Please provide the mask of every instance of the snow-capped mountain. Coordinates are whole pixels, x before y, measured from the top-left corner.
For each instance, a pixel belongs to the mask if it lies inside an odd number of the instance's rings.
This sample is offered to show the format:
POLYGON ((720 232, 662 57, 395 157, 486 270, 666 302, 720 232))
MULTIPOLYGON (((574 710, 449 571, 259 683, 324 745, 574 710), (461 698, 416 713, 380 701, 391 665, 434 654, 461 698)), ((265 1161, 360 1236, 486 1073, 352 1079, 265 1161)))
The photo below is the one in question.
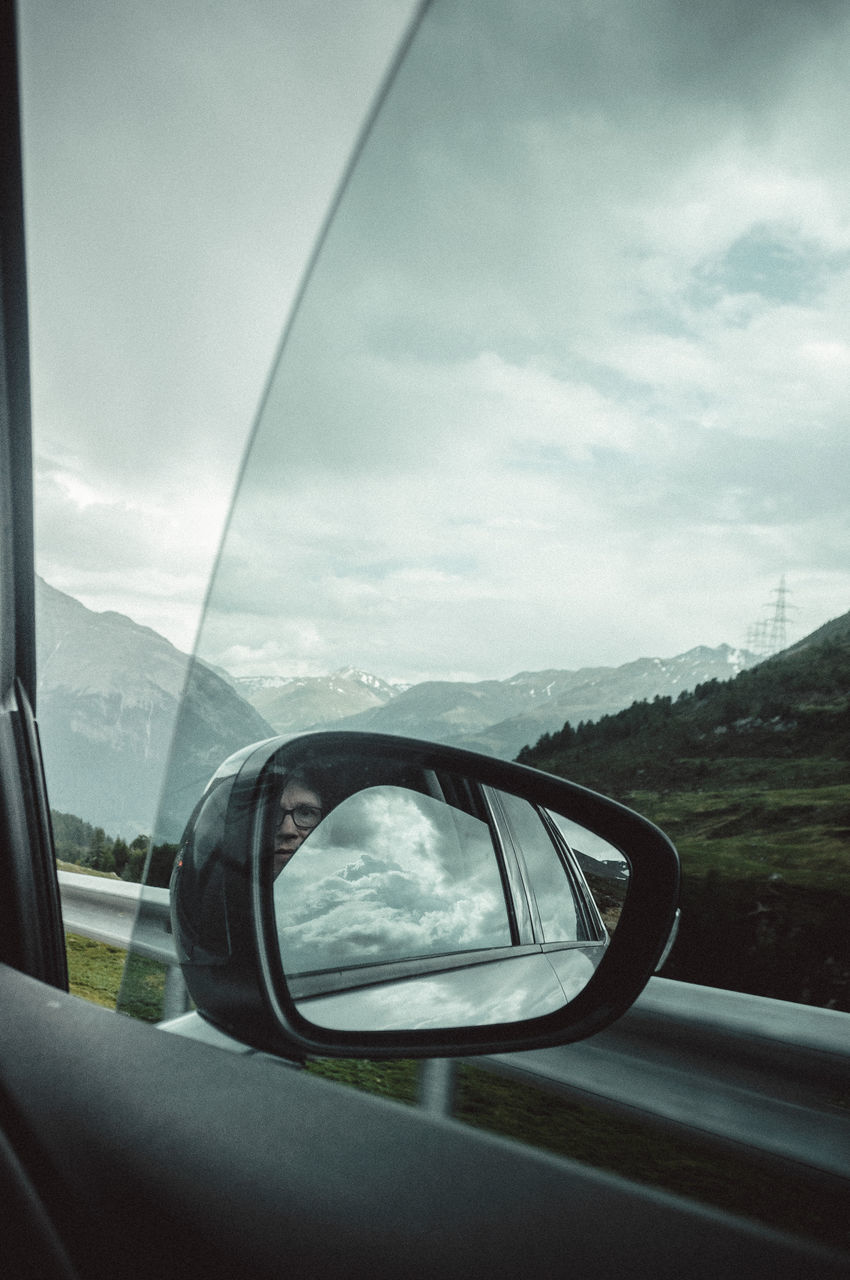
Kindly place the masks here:
POLYGON ((628 706, 634 701, 662 695, 674 696, 712 678, 726 680, 757 661, 756 655, 723 644, 715 649, 702 646, 668 659, 645 658, 620 666, 518 673, 509 679, 476 682, 430 681, 400 689, 361 672, 341 672, 329 677, 283 680, 273 685, 258 681, 236 681, 241 693, 282 733, 314 728, 370 730, 453 743, 508 758, 545 733, 561 728, 566 721, 594 720, 628 706), (335 717, 332 709, 345 705, 348 709, 335 717), (362 707, 353 711, 353 704, 360 699, 362 707))
POLYGON ((597 668, 555 673, 556 678, 541 691, 537 674, 526 673, 514 678, 520 687, 535 691, 531 704, 518 714, 509 715, 501 721, 464 735, 462 746, 513 758, 523 745, 533 745, 542 734, 560 729, 567 720, 576 725, 584 720, 596 720, 630 706, 635 701, 650 700, 657 696, 675 697, 711 679, 727 680, 760 661, 756 654, 726 645, 713 648, 700 646, 670 658, 644 658, 613 668, 597 668))
POLYGON ((176 725, 176 745, 155 835, 175 840, 209 776, 233 750, 275 734, 334 728, 371 730, 463 745, 507 758, 568 721, 594 720, 639 700, 680 693, 710 679, 728 679, 757 661, 755 655, 723 645, 716 648, 699 647, 669 659, 645 658, 619 666, 517 673, 508 679, 473 682, 429 681, 406 687, 349 667, 325 676, 234 679, 190 659, 157 633, 115 612, 96 613, 39 580, 37 584, 38 674, 37 708, 51 802, 55 809, 75 814, 116 836, 152 832, 176 725))
POLYGON ((348 666, 327 676, 309 677, 237 677, 234 682, 236 689, 280 733, 295 732, 308 728, 316 728, 358 713, 383 706, 406 687, 402 685, 393 685, 374 676, 348 666))

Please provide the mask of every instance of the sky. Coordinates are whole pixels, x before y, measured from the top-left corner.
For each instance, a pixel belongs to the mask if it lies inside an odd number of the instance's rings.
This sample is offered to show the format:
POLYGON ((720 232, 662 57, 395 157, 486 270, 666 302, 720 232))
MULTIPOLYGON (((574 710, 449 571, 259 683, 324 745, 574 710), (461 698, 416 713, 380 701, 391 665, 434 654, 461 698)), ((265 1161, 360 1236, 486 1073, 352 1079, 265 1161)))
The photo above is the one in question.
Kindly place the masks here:
POLYGON ((247 0, 193 4, 173 0, 20 0, 20 25, 37 522, 37 569, 50 583, 96 610, 118 609, 190 651, 243 451, 285 320, 345 164, 413 10, 408 0, 247 0))
POLYGON ((850 386, 850 86, 846 78, 850 15, 840 2, 688 5, 681 0, 434 4, 415 38, 340 201, 281 348, 281 335, 336 184, 410 11, 403 3, 104 4, 24 0, 22 18, 39 572, 93 609, 118 609, 190 650, 245 443, 252 440, 198 641, 200 654, 237 675, 316 675, 351 665, 394 680, 506 678, 518 671, 608 665, 746 639, 786 578, 790 641, 850 608, 847 417, 850 386))

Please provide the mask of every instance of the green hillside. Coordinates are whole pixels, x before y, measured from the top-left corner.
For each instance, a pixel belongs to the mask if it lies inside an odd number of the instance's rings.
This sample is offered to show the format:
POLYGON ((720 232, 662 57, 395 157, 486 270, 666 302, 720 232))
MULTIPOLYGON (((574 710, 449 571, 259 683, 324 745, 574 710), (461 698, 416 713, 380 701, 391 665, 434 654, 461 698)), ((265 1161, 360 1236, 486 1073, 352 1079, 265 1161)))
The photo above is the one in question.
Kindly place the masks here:
POLYGON ((657 698, 591 724, 568 725, 520 752, 519 760, 610 794, 646 814, 668 832, 679 848, 684 870, 681 935, 664 973, 669 977, 850 1010, 850 701, 850 616, 834 620, 788 650, 724 683, 711 681, 676 699, 657 698))

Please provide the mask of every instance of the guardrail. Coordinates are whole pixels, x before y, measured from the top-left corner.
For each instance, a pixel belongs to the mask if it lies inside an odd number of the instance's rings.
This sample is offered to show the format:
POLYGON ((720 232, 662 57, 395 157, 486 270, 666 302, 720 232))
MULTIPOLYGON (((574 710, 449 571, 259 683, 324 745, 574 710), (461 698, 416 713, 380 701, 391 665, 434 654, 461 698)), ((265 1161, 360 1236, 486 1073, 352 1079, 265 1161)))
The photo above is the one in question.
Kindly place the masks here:
MULTIPOLYGON (((850 1015, 653 977, 637 1002, 616 1024, 588 1040, 557 1048, 483 1058, 488 1069, 656 1124, 690 1132, 794 1167, 802 1179, 850 1181, 850 1015)), ((165 1018, 181 1015, 188 1005, 171 933, 167 891, 60 871, 59 879, 66 930, 128 948, 167 964, 165 1018)), ((454 1063, 444 1060, 423 1063, 421 1103, 431 1111, 451 1114, 454 1063)))
POLYGON ((141 954, 168 964, 177 964, 174 941, 171 932, 168 890, 60 870, 58 874, 65 931, 75 933, 124 948, 131 946, 141 954), (138 910, 144 902, 144 913, 138 910))
POLYGON ((525 1079, 653 1123, 760 1153, 768 1161, 792 1162, 801 1178, 850 1178, 850 1014, 653 977, 633 1007, 613 1025, 588 1040, 554 1049, 502 1056, 487 1060, 500 1072, 525 1079))
POLYGON ((132 945, 134 952, 167 965, 163 1012, 165 1018, 177 1017, 189 1008, 189 1001, 176 953, 171 927, 168 890, 60 870, 58 875, 65 933, 74 933, 126 949, 132 945))

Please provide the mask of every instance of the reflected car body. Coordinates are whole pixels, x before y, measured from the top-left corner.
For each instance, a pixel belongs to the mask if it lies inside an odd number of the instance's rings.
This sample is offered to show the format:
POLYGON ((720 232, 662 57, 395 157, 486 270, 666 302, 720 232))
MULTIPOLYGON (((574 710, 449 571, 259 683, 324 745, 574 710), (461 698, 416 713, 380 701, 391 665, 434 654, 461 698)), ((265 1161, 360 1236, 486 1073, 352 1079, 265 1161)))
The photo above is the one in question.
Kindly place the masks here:
POLYGON ((289 984, 299 1009, 311 1022, 331 1030, 353 1030, 373 1026, 391 1029, 496 1024, 549 1014, 565 1006, 586 984, 600 959, 599 948, 576 948, 561 954, 558 966, 548 954, 538 951, 519 954, 512 952, 499 959, 452 957, 455 962, 415 976, 413 970, 429 962, 410 964, 408 975, 395 977, 372 975, 363 970, 339 973, 345 985, 343 993, 307 995, 310 985, 294 978, 289 984), (360 977, 363 986, 352 985, 360 977))

